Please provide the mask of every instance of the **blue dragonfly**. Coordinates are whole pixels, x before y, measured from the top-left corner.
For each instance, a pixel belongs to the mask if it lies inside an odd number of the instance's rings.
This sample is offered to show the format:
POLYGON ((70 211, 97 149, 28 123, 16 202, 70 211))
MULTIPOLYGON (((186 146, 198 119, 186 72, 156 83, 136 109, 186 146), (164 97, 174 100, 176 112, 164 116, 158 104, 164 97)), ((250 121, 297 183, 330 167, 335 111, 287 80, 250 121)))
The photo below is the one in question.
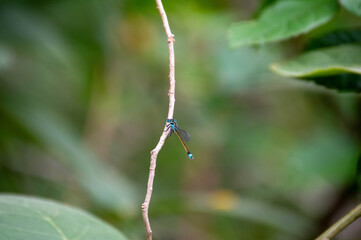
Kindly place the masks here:
POLYGON ((167 119, 167 123, 169 123, 169 127, 171 128, 168 137, 172 135, 173 132, 177 135, 185 150, 187 154, 190 159, 193 159, 193 155, 192 154, 189 150, 185 143, 185 141, 189 141, 190 139, 190 134, 186 131, 180 128, 179 127, 176 119, 167 119))

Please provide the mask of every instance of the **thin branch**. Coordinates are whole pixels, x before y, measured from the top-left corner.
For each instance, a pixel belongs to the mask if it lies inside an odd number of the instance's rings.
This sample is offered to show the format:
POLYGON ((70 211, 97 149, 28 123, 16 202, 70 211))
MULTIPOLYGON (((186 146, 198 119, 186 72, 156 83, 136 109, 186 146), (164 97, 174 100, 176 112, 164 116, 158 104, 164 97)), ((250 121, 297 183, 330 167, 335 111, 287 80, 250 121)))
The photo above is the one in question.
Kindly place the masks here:
POLYGON ((346 215, 343 217, 316 239, 317 240, 329 240, 333 237, 337 235, 339 233, 345 228, 361 216, 361 204, 358 205, 346 215))
MULTIPOLYGON (((151 199, 156 166, 156 162, 157 158, 159 152, 163 146, 167 137, 169 130, 168 125, 166 122, 163 132, 157 145, 151 152, 149 175, 147 186, 147 191, 144 203, 142 205, 142 212, 143 220, 145 225, 147 240, 152 240, 152 232, 148 215, 149 204, 151 199)), ((175 68, 174 45, 174 36, 171 32, 166 14, 163 7, 161 0, 156 0, 157 7, 160 13, 165 31, 167 36, 169 52, 169 76, 170 86, 168 94, 169 98, 168 120, 173 118, 175 102, 175 68)))

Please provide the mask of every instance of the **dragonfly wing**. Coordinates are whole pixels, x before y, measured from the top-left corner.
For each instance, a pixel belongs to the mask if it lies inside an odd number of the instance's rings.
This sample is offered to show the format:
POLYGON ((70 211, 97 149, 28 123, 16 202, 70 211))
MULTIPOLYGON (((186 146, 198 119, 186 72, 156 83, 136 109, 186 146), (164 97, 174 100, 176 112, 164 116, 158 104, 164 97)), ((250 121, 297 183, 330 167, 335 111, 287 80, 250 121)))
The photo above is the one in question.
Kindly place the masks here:
POLYGON ((183 140, 187 142, 190 141, 190 134, 186 131, 178 127, 178 132, 180 136, 183 140))

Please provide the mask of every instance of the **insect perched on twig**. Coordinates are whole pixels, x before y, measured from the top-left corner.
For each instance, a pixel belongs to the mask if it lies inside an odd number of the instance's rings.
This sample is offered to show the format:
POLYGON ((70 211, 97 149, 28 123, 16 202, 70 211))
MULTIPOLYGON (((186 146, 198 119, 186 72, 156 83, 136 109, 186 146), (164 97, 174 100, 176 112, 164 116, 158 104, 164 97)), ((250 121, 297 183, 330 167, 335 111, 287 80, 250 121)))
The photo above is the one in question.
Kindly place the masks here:
POLYGON ((180 128, 179 127, 176 119, 167 119, 167 123, 169 123, 169 127, 171 128, 168 137, 172 135, 173 132, 177 135, 185 150, 187 154, 190 159, 193 159, 193 155, 192 154, 189 150, 185 143, 185 142, 190 140, 190 134, 186 131, 180 128))

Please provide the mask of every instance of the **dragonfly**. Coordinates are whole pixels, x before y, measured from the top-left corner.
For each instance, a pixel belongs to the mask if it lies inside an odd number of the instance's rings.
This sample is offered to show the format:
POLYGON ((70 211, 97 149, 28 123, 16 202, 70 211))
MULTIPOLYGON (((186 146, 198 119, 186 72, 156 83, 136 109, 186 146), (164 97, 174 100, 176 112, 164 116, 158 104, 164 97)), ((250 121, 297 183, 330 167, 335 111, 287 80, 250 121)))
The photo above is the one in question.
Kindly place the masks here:
POLYGON ((185 143, 185 141, 189 141, 190 139, 190 134, 186 131, 180 128, 179 127, 176 119, 167 119, 167 123, 169 123, 169 127, 171 128, 168 137, 172 135, 173 132, 177 135, 185 150, 187 154, 190 159, 193 159, 193 155, 192 154, 189 150, 185 143))

